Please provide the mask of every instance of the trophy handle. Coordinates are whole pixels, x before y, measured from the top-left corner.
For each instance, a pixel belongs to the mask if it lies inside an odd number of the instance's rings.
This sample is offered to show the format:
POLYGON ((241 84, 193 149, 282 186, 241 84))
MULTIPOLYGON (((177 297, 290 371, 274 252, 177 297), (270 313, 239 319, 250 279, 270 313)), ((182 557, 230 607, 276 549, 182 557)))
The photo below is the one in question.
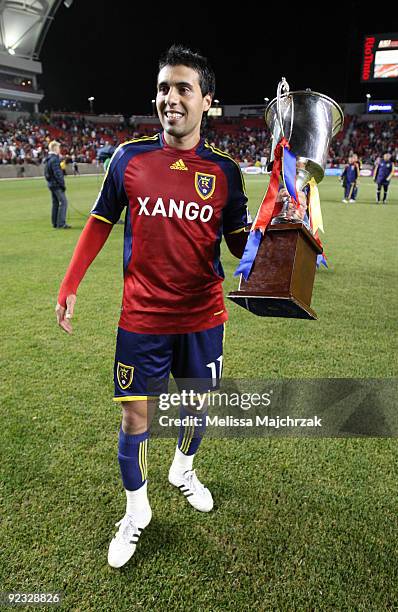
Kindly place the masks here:
MULTIPOLYGON (((277 107, 277 116, 279 124, 282 137, 286 138, 284 127, 284 123, 282 115, 282 96, 286 96, 286 99, 289 99, 286 95, 290 91, 290 87, 284 76, 278 84, 277 91, 276 103, 277 107)), ((294 116, 294 103, 293 99, 289 97, 290 98, 291 110, 290 124, 289 135, 287 140, 290 140, 292 132, 294 116)))

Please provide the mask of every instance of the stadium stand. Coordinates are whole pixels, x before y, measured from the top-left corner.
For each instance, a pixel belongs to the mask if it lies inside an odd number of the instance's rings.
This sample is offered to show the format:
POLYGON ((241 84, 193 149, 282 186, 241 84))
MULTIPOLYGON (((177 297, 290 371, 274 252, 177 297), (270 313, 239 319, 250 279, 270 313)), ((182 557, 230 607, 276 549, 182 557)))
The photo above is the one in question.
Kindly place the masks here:
MULTIPOLYGON (((123 141, 159 131, 160 126, 155 122, 127 125, 122 116, 117 124, 108 122, 100 117, 92 118, 73 113, 61 114, 51 114, 47 113, 9 121, 0 118, 0 166, 12 164, 27 164, 40 165, 46 153, 49 140, 58 139, 62 145, 61 153, 68 162, 74 159, 79 163, 92 164, 97 159, 99 149, 105 146, 116 146, 123 141)), ((346 116, 343 128, 334 141, 329 153, 329 165, 333 168, 345 163, 350 152, 355 151, 363 162, 372 166, 380 155, 388 149, 396 160, 398 156, 398 125, 396 121, 364 121, 355 116, 346 116)), ((261 165, 270 155, 270 136, 262 118, 256 117, 237 119, 209 119, 203 133, 211 144, 228 153, 241 165, 261 165)))

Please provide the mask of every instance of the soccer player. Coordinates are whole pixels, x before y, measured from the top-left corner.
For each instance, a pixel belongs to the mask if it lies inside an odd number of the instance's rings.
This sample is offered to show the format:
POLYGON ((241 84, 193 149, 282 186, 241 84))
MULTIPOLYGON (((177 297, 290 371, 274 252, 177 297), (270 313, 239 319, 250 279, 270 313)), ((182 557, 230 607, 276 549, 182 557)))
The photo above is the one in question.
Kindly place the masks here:
POLYGON ((342 201, 344 203, 355 203, 357 195, 358 189, 358 181, 360 174, 358 161, 356 161, 354 155, 350 155, 348 159, 348 163, 345 167, 341 177, 343 183, 344 189, 344 197, 342 201))
MULTIPOLYGON (((150 417, 148 413, 152 394, 149 379, 160 378, 167 381, 171 372, 176 379, 212 379, 216 388, 221 376, 224 327, 227 315, 222 292, 223 270, 219 259, 221 237, 225 237, 229 250, 241 258, 247 238, 246 227, 250 223, 243 181, 239 166, 229 156, 208 144, 200 135, 202 116, 210 108, 215 89, 215 77, 205 58, 178 45, 173 45, 159 63, 156 103, 163 133, 130 141, 119 146, 113 155, 91 215, 80 237, 60 290, 56 310, 58 324, 68 333, 72 333, 71 320, 75 306, 77 289, 88 267, 101 249, 125 207, 123 302, 117 337, 114 371, 115 399, 122 406, 122 420, 119 432, 118 460, 127 500, 125 516, 115 525, 120 528, 109 545, 108 562, 113 567, 121 567, 133 556, 142 530, 149 524, 152 514, 147 492, 147 458, 150 417)), ((192 465, 204 431, 203 421, 196 426, 181 427, 168 479, 197 511, 207 512, 213 508, 212 495, 197 477, 192 465)))
POLYGON ((383 154, 383 159, 376 164, 374 171, 374 181, 377 185, 376 198, 376 202, 380 203, 381 190, 383 186, 383 199, 382 203, 385 204, 387 203, 388 188, 392 177, 394 174, 394 164, 391 158, 391 154, 387 152, 383 154))

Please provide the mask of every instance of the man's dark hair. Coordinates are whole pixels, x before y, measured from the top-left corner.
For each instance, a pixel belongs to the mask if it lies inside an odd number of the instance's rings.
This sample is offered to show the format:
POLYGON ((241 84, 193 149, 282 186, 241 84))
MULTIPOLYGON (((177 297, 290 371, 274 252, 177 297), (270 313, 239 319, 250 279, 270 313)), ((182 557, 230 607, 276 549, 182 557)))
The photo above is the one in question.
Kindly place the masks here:
POLYGON ((215 75, 213 70, 208 63, 207 58, 179 44, 174 44, 160 57, 159 64, 159 72, 165 65, 174 66, 183 65, 196 70, 199 76, 199 82, 202 94, 202 96, 209 94, 213 97, 215 92, 215 75))

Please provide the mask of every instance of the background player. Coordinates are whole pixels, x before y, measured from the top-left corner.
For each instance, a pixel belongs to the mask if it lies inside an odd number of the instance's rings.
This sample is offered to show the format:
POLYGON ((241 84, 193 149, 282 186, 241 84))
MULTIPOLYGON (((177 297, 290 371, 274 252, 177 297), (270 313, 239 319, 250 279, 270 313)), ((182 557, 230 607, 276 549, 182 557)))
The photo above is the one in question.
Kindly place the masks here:
POLYGON ((387 201, 388 189, 390 181, 394 174, 394 164, 391 158, 391 154, 387 152, 383 154, 383 159, 376 163, 374 171, 374 180, 377 185, 376 198, 376 202, 380 203, 381 190, 383 186, 383 204, 386 204, 387 201))
POLYGON ((356 200, 358 189, 358 180, 360 175, 359 166, 358 162, 355 159, 354 155, 350 155, 348 159, 348 163, 345 167, 341 177, 344 189, 344 197, 342 202, 347 203, 347 202, 354 203, 356 200))

